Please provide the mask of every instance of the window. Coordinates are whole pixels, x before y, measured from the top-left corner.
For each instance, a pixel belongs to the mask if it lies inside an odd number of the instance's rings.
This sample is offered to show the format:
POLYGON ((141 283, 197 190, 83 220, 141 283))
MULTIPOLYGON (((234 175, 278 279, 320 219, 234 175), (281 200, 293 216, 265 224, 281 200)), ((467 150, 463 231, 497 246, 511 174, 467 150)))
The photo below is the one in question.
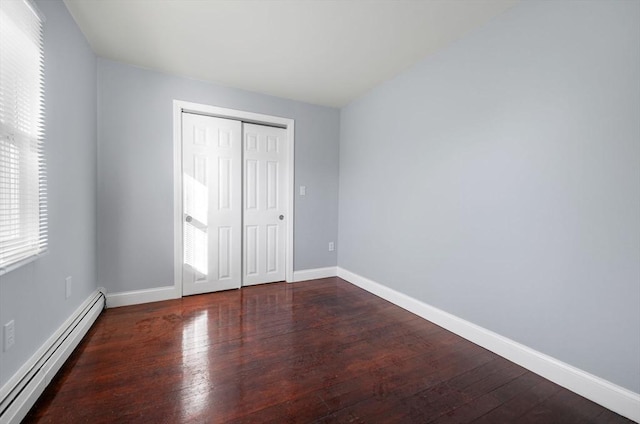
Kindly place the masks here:
POLYGON ((47 245, 46 174, 43 147, 43 53, 42 20, 34 6, 27 0, 1 0, 0 5, 0 275, 45 252, 47 245))

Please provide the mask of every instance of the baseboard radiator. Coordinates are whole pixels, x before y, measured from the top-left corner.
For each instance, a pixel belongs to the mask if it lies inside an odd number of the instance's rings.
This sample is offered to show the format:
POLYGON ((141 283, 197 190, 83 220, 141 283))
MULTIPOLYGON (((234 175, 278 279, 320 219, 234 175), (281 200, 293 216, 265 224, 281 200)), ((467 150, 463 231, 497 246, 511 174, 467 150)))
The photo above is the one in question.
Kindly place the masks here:
POLYGON ((22 420, 37 400, 101 313, 105 306, 105 296, 102 290, 98 290, 91 295, 74 313, 0 390, 0 424, 17 424, 22 420))

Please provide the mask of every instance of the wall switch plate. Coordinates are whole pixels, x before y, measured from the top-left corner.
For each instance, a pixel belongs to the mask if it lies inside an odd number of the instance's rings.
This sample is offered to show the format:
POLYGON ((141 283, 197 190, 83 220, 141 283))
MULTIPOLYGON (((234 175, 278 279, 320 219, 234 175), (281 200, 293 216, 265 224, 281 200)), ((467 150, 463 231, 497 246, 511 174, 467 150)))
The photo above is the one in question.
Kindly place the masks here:
POLYGON ((15 343, 15 329, 14 320, 10 320, 7 324, 4 325, 3 332, 3 336, 4 344, 3 342, 4 351, 8 351, 15 343))
POLYGON ((301 196, 305 196, 306 194, 306 186, 300 186, 300 194, 301 196))
POLYGON ((330 251, 334 251, 335 249, 335 247, 334 242, 329 242, 328 250, 330 251))
POLYGON ((65 283, 65 297, 67 300, 70 296, 71 298, 72 288, 72 277, 70 276, 66 278, 65 283))

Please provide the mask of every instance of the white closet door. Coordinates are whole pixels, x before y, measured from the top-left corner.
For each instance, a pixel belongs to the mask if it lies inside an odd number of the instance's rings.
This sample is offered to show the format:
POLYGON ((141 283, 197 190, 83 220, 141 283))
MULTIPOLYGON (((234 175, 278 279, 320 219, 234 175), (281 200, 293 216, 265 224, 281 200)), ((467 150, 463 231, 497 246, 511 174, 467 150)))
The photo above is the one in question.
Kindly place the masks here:
POLYGON ((241 185, 242 171, 242 124, 238 121, 185 113, 182 115, 183 244, 184 259, 183 264, 183 295, 189 295, 241 287, 242 227, 241 185))
POLYGON ((244 152, 243 173, 244 177, 243 232, 244 245, 243 264, 243 285, 258 284, 285 280, 286 220, 290 218, 285 215, 287 204, 287 144, 286 129, 250 124, 243 124, 244 152))

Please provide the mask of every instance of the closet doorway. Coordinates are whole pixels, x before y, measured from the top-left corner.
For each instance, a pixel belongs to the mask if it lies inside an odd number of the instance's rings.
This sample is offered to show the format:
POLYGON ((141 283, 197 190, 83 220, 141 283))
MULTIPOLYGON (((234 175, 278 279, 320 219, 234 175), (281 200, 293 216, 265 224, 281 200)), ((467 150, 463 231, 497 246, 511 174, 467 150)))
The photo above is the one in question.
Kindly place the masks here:
POLYGON ((280 281, 292 281, 293 267, 293 120, 184 102, 174 101, 174 255, 176 286, 182 296, 236 288, 243 286, 280 281))

